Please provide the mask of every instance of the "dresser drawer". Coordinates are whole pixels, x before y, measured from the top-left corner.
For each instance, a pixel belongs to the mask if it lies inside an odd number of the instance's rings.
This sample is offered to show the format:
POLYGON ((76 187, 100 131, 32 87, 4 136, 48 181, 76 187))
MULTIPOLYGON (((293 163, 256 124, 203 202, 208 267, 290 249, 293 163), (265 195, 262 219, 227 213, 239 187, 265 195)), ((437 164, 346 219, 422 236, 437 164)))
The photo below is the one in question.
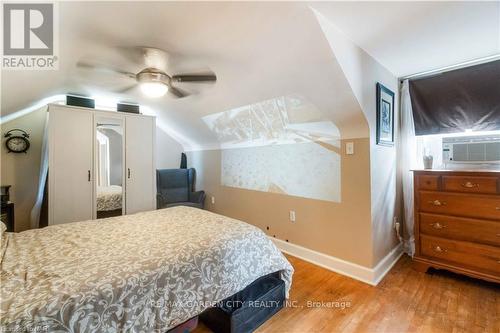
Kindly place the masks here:
POLYGON ((459 192, 472 193, 476 193, 493 194, 497 193, 498 187, 498 178, 492 177, 480 177, 474 176, 470 177, 464 176, 442 176, 443 188, 444 191, 459 192))
POLYGON ((500 246, 500 222, 454 217, 455 216, 437 215, 424 213, 420 213, 419 226, 420 224, 420 232, 424 234, 441 237, 474 242, 496 246, 500 246))
POLYGON ((419 189, 424 190, 436 190, 437 192, 439 185, 439 176, 431 175, 422 175, 418 176, 418 185, 419 189))
POLYGON ((500 248, 491 246, 472 243, 459 241, 455 241, 442 238, 421 235, 420 240, 421 250, 421 254, 427 257, 439 259, 446 262, 458 264, 464 267, 477 269, 488 272, 492 272, 496 274, 500 274, 500 248))
POLYGON ((419 196, 419 203, 420 211, 424 212, 475 218, 496 220, 500 220, 500 196, 487 195, 451 193, 435 192, 420 191, 419 196))

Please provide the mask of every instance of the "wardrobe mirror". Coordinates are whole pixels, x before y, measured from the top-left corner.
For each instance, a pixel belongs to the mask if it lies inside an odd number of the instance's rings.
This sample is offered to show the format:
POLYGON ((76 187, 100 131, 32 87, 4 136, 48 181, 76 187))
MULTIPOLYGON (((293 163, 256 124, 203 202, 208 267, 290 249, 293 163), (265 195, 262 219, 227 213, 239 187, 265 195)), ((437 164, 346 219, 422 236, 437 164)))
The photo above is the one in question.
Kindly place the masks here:
POLYGON ((96 143, 95 156, 95 161, 96 207, 96 218, 103 218, 122 215, 123 210, 124 198, 123 181, 124 177, 123 172, 124 149, 123 131, 124 125, 122 119, 99 116, 94 119, 96 119, 95 145, 96 143))

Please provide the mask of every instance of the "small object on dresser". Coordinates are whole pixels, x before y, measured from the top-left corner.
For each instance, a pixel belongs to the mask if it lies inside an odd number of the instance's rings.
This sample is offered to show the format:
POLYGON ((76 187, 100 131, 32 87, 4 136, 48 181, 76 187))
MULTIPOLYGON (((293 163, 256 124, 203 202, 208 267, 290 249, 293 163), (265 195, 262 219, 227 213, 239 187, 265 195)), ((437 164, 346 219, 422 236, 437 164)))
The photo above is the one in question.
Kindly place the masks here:
POLYGON ((424 155, 423 158, 424 169, 432 169, 433 163, 433 156, 431 155, 424 155))
POLYGON ((11 185, 0 186, 0 196, 2 205, 4 203, 10 202, 9 201, 10 199, 9 190, 11 186, 11 185))

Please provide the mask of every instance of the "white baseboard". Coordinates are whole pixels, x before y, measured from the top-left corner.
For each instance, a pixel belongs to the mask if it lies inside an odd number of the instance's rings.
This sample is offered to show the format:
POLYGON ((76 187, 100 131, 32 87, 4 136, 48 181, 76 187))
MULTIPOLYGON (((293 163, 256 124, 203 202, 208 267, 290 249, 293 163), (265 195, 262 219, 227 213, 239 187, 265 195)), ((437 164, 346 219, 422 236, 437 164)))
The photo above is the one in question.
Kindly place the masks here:
POLYGON ((400 243, 388 253, 373 269, 373 285, 377 285, 393 267, 404 253, 403 248, 403 243, 400 243))
POLYGON ((341 259, 318 252, 301 246, 280 240, 272 237, 271 239, 279 249, 283 252, 340 274, 345 275, 368 284, 376 286, 390 270, 401 256, 403 253, 402 248, 402 244, 399 244, 377 264, 374 268, 370 268, 363 266, 341 259))

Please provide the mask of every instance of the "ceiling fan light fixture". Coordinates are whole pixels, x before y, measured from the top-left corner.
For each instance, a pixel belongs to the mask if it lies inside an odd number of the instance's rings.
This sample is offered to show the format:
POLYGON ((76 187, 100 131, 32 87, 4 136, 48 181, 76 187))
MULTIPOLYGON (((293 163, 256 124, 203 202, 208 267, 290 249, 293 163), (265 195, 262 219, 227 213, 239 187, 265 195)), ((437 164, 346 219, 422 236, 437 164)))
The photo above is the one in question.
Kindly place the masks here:
POLYGON ((140 84, 140 88, 143 93, 147 96, 149 97, 156 98, 164 96, 167 92, 168 88, 167 84, 160 82, 156 81, 158 82, 141 82, 140 84))
POLYGON ((118 74, 125 78, 134 80, 134 84, 121 89, 114 90, 115 93, 122 94, 128 93, 138 86, 144 95, 151 98, 158 98, 164 96, 168 91, 173 97, 182 98, 190 95, 188 91, 183 91, 182 87, 177 87, 177 84, 188 83, 213 83, 217 81, 215 73, 208 71, 201 73, 189 73, 172 75, 166 74, 169 70, 168 62, 169 57, 167 52, 160 49, 148 47, 120 47, 121 52, 127 52, 129 58, 133 59, 137 66, 147 66, 138 72, 133 72, 86 61, 79 60, 76 66, 84 69, 110 73, 118 74))

